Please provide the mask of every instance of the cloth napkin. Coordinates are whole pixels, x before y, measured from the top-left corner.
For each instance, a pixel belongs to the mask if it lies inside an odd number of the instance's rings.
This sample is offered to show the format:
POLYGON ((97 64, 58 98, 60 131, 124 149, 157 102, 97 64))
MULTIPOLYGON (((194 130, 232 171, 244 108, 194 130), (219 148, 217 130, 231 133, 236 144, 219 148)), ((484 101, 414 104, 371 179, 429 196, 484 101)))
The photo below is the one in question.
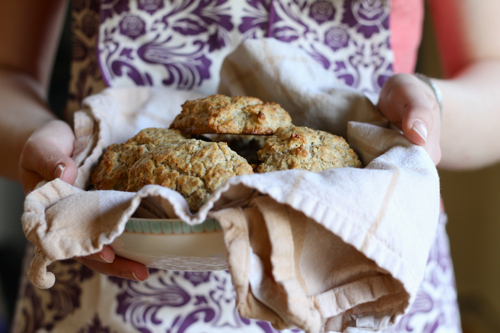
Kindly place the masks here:
POLYGON ((278 329, 299 328, 309 332, 329 331, 380 330, 396 322, 415 297, 423 276, 428 255, 437 225, 439 210, 439 178, 431 159, 423 149, 412 144, 397 131, 391 130, 370 101, 363 95, 345 86, 301 50, 272 39, 245 41, 222 65, 220 92, 230 95, 247 95, 279 103, 291 114, 294 124, 307 126, 347 136, 348 142, 359 155, 365 167, 333 169, 318 173, 299 170, 292 170, 234 177, 212 194, 207 203, 193 216, 183 197, 177 192, 155 185, 148 185, 136 193, 112 191, 88 191, 89 176, 108 144, 124 142, 143 128, 168 126, 185 100, 201 97, 200 93, 145 87, 108 89, 85 100, 83 110, 75 115, 75 159, 80 167, 75 187, 58 180, 44 184, 26 197, 23 226, 28 239, 36 245, 36 254, 28 273, 31 283, 41 288, 51 288, 55 276, 45 268, 53 261, 95 253, 122 233, 129 217, 138 212, 150 216, 179 218, 190 224, 202 223, 207 217, 216 218, 222 226, 228 255, 228 263, 237 295, 237 308, 242 316, 269 321, 278 329))

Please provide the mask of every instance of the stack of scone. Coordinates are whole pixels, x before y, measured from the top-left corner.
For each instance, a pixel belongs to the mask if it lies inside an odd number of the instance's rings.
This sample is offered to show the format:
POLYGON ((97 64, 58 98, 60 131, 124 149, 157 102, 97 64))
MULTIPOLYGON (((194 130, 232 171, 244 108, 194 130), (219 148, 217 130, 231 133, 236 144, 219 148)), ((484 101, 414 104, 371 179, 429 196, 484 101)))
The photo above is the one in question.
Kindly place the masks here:
POLYGON ((231 177, 241 175, 291 169, 303 169, 315 172, 341 167, 361 167, 360 161, 344 139, 326 132, 303 127, 296 127, 292 124, 290 115, 276 103, 264 103, 257 98, 240 96, 230 97, 217 94, 208 97, 186 102, 182 105, 182 111, 175 119, 169 129, 151 128, 143 130, 123 144, 114 144, 108 147, 100 163, 91 176, 91 184, 95 190, 137 191, 145 185, 154 184, 164 186, 177 191, 185 197, 191 210, 196 211, 204 204, 212 192, 221 186, 231 177))

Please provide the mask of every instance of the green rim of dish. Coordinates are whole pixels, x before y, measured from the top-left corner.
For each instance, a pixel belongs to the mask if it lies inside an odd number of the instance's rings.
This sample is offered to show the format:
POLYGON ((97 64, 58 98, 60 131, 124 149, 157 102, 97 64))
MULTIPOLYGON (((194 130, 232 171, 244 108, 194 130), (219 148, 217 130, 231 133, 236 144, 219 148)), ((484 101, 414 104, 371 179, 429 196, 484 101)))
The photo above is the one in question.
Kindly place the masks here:
POLYGON ((143 219, 130 219, 126 224, 125 231, 132 233, 157 234, 185 234, 209 232, 217 231, 221 231, 222 229, 218 221, 214 219, 206 219, 203 223, 195 225, 190 225, 179 220, 165 221, 159 221, 143 219))

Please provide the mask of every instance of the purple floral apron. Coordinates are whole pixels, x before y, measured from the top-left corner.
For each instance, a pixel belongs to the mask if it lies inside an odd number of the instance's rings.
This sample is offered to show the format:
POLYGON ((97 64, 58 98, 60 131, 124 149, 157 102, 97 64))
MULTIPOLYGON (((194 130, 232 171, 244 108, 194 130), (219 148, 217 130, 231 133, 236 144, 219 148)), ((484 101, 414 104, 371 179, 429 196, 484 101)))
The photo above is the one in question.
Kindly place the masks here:
MULTIPOLYGON (((271 37, 300 47, 329 71, 348 85, 362 91, 374 101, 385 80, 392 75, 393 56, 389 44, 389 7, 376 0, 315 0, 101 0, 73 0, 73 57, 68 108, 70 112, 78 110, 82 99, 109 86, 165 86, 200 91, 207 94, 215 93, 219 82, 218 74, 224 57, 245 39, 271 37)), ((13 332, 110 332, 167 332, 277 332, 266 322, 242 318, 235 309, 235 292, 228 272, 183 272, 150 270, 150 278, 145 282, 137 282, 101 275, 72 260, 54 263, 50 268, 56 276, 56 284, 49 290, 40 290, 32 286, 23 273, 13 332)), ((460 327, 453 271, 445 228, 446 216, 442 213, 436 238, 429 257, 425 277, 416 300, 399 323, 384 332, 461 332, 460 327)), ((30 263, 33 250, 30 246, 25 263, 30 263)))
POLYGON ((97 0, 73 0, 73 59, 69 110, 74 111, 80 109, 80 101, 90 94, 98 92, 108 86, 168 86, 180 89, 195 89, 203 93, 212 94, 216 91, 219 81, 218 75, 223 59, 245 39, 272 37, 302 48, 329 71, 348 85, 364 92, 370 97, 375 98, 385 80, 393 74, 392 69, 393 58, 389 43, 389 8, 374 0, 360 1, 250 0, 229 1, 221 0, 103 0, 100 5, 97 0))

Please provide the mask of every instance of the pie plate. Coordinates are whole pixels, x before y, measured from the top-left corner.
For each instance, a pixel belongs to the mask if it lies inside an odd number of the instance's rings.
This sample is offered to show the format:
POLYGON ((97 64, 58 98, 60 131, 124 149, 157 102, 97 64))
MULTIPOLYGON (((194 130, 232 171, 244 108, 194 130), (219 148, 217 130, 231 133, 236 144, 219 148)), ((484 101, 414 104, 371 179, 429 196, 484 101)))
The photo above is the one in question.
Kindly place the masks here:
POLYGON ((167 270, 188 271, 200 271, 223 270, 227 269, 226 251, 222 229, 217 221, 209 218, 199 225, 190 225, 178 219, 153 219, 131 218, 127 222, 125 231, 115 239, 111 246, 117 255, 142 263, 149 267, 167 270))

